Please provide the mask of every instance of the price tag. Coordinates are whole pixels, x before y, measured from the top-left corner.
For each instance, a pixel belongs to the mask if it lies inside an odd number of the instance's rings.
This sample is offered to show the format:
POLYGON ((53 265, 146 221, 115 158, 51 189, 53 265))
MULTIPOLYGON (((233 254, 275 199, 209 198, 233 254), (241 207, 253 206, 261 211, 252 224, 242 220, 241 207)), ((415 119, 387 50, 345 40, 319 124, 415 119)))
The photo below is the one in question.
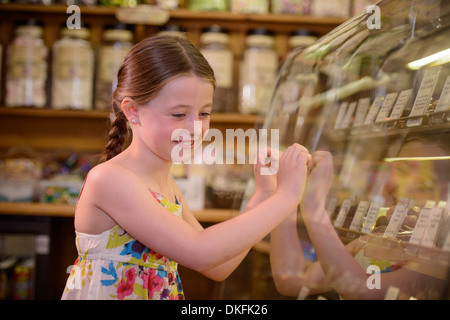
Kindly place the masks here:
POLYGON ((362 125, 366 116, 370 103, 370 98, 361 98, 358 102, 357 108, 354 121, 353 123, 353 127, 362 125))
MULTIPOLYGON (((431 97, 437 82, 438 76, 443 66, 439 66, 426 70, 421 84, 418 91, 416 98, 409 116, 420 116, 425 113, 430 102, 431 97)), ((407 120, 407 126, 416 126, 421 125, 423 119, 419 118, 416 118, 407 120)))
POLYGON ((391 218, 387 227, 384 234, 385 237, 395 238, 406 216, 409 203, 409 199, 407 198, 402 198, 399 202, 395 208, 391 218))
POLYGON ((342 121, 343 121, 344 116, 346 113, 347 108, 349 103, 347 102, 342 102, 340 106, 339 105, 339 109, 335 124, 334 129, 340 129, 342 121))
POLYGON ((391 113, 389 117, 390 120, 394 120, 399 118, 402 116, 404 108, 410 97, 412 92, 412 89, 408 89, 401 92, 391 113))
POLYGON ((393 105, 397 96, 397 93, 389 93, 384 100, 377 117, 375 121, 376 122, 380 122, 388 120, 388 116, 391 111, 393 105))
POLYGON ((450 106, 450 76, 448 76, 445 83, 443 88, 437 105, 434 112, 443 112, 449 110, 450 106))
POLYGON ((435 247, 436 243, 438 232, 442 216, 446 205, 446 201, 440 201, 438 206, 432 208, 428 223, 422 237, 421 245, 427 247, 435 247))
POLYGON ((361 227, 364 217, 369 207, 370 203, 369 201, 361 201, 359 204, 357 209, 353 218, 349 229, 353 231, 359 231, 361 227))
MULTIPOLYGON (((425 206, 422 208, 415 226, 412 234, 410 238, 409 243, 414 245, 419 246, 426 228, 431 215, 431 210, 435 205, 435 201, 426 201, 425 206)), ((417 247, 409 246, 406 249, 408 253, 417 254, 417 247)))
POLYGON ((326 204, 326 210, 329 217, 331 217, 333 213, 334 213, 338 202, 338 198, 336 197, 327 197, 326 204))
POLYGON ((351 122, 352 117, 356 108, 357 103, 356 101, 351 103, 350 104, 342 122, 341 127, 341 129, 345 129, 349 127, 351 122))
POLYGON ((364 224, 362 229, 361 232, 366 233, 371 233, 378 217, 380 206, 381 208, 381 203, 376 202, 372 202, 370 205, 368 213, 364 221, 364 224))
POLYGON ((372 104, 366 117, 364 121, 364 125, 368 125, 372 123, 377 115, 381 106, 383 99, 383 97, 379 96, 380 97, 376 97, 372 104))
POLYGON ((350 208, 351 208, 352 202, 350 199, 345 199, 342 203, 337 217, 334 223, 334 226, 337 227, 342 227, 344 223, 350 208))

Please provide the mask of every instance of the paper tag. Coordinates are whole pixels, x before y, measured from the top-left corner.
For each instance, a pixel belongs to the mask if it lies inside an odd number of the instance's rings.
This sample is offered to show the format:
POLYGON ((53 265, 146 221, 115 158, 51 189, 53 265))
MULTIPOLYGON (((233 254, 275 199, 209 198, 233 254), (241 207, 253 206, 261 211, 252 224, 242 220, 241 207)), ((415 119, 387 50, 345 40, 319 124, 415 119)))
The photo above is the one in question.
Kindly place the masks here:
POLYGON ((437 105, 434 112, 443 112, 449 110, 450 106, 450 76, 448 76, 445 83, 443 88, 437 105))
POLYGON ((386 237, 395 238, 406 216, 407 211, 409 202, 409 198, 401 198, 399 202, 395 208, 391 218, 387 227, 384 233, 385 238, 386 237))
POLYGON ((372 104, 366 117, 364 121, 364 125, 368 125, 372 123, 377 115, 381 106, 383 99, 382 95, 378 97, 376 97, 372 104))
MULTIPOLYGON (((423 115, 426 111, 430 102, 431 97, 437 82, 438 76, 443 66, 439 66, 426 70, 421 84, 418 91, 416 98, 409 116, 419 116, 423 115)), ((421 125, 423 119, 419 118, 409 119, 407 122, 407 126, 414 126, 421 125)))
POLYGON ((348 102, 342 102, 339 107, 339 110, 337 115, 335 124, 334 128, 335 130, 340 128, 341 126, 342 121, 346 112, 348 104, 348 102))
POLYGON ((356 101, 351 103, 350 104, 346 113, 343 120, 340 128, 343 129, 344 129, 348 128, 351 122, 352 117, 354 113, 357 103, 356 101))
POLYGON ((401 92, 391 113, 389 117, 390 120, 394 120, 399 118, 402 116, 404 108, 410 97, 412 92, 412 89, 408 89, 401 92))
POLYGON ((369 201, 361 201, 359 204, 357 209, 353 218, 349 229, 353 231, 359 231, 361 227, 364 217, 369 207, 370 203, 369 201))
POLYGON ((35 253, 41 255, 48 255, 50 251, 50 236, 48 235, 37 235, 35 238, 35 253))
MULTIPOLYGON (((425 206, 421 210, 418 219, 416 223, 412 234, 409 240, 409 243, 414 245, 419 246, 431 215, 431 211, 435 204, 435 201, 428 200, 430 201, 426 201, 425 206)), ((415 254, 417 253, 417 247, 408 246, 406 250, 408 253, 415 254)))
POLYGON ((337 227, 342 227, 344 223, 350 208, 351 208, 352 202, 350 199, 345 199, 342 203, 337 217, 334 223, 334 226, 337 227))
POLYGON ((370 103, 370 98, 361 98, 358 102, 357 108, 354 121, 353 123, 353 127, 362 125, 366 116, 370 103))
POLYGON ((376 222, 381 204, 381 203, 376 202, 372 202, 370 205, 368 213, 364 221, 364 224, 362 229, 361 232, 366 233, 371 233, 376 222))
POLYGON ((445 239, 443 246, 442 247, 443 250, 448 251, 450 252, 450 233, 449 231, 446 237, 446 241, 445 239))
POLYGON ((389 93, 384 100, 377 117, 375 121, 376 122, 380 122, 388 120, 388 116, 391 111, 393 105, 397 96, 397 93, 389 93))
POLYGON ((435 247, 437 238, 438 234, 438 231, 443 213, 445 208, 446 202, 444 201, 440 201, 437 207, 432 207, 430 217, 422 238, 421 245, 427 247, 435 247))

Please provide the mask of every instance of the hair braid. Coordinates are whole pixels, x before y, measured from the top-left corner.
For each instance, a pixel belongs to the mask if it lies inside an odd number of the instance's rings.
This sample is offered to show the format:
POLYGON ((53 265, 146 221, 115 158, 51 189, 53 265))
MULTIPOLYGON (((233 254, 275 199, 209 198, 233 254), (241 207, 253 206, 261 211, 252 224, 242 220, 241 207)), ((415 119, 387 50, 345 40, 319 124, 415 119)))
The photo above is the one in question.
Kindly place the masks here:
POLYGON ((115 114, 115 118, 112 124, 111 130, 109 132, 108 138, 109 140, 105 148, 102 159, 104 161, 108 160, 112 158, 121 152, 124 144, 128 135, 127 119, 122 111, 113 101, 113 109, 115 114))

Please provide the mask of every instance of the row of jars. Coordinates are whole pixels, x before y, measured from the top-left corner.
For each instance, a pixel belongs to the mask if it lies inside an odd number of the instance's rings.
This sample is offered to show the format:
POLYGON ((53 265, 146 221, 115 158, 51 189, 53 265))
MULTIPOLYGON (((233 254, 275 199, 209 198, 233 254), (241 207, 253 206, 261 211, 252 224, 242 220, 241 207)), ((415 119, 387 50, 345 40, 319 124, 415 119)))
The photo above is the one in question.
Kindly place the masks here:
MULTIPOLYGON (((52 52, 51 84, 50 103, 53 109, 107 110, 110 106, 111 96, 116 84, 116 73, 133 44, 133 33, 122 25, 104 29, 103 42, 99 50, 97 60, 89 39, 91 34, 88 28, 73 29, 63 28, 61 32, 61 38, 55 42, 52 52)), ((233 69, 234 57, 229 45, 229 32, 217 25, 204 29, 200 39, 200 49, 216 74, 217 87, 214 98, 215 112, 231 112, 238 111, 244 114, 265 113, 265 105, 279 66, 279 58, 275 50, 273 33, 263 28, 249 30, 246 39, 246 49, 239 70, 239 101, 234 101, 233 69)), ((7 107, 45 107, 48 103, 46 94, 48 50, 43 40, 43 28, 33 20, 26 23, 16 27, 14 40, 7 48, 6 92, 5 103, 7 107)), ((291 48, 306 45, 314 41, 315 37, 303 31, 292 35, 289 42, 291 48)), ((182 32, 170 31, 168 32, 184 36, 182 32)))
MULTIPOLYGON (((106 30, 103 35, 104 42, 100 49, 97 70, 95 70, 95 54, 90 42, 90 30, 84 27, 77 29, 62 28, 61 33, 61 38, 55 42, 52 51, 53 55, 52 59, 51 108, 56 109, 81 109, 88 110, 93 109, 94 85, 94 73, 96 74, 95 97, 95 109, 108 109, 110 105, 110 96, 115 87, 117 71, 121 64, 126 54, 132 46, 133 34, 122 25, 118 25, 106 30)), ((48 58, 49 51, 43 40, 43 28, 36 21, 32 20, 16 27, 14 39, 7 49, 6 56, 6 87, 5 106, 10 107, 45 107, 47 103, 46 87, 48 70, 48 58)))

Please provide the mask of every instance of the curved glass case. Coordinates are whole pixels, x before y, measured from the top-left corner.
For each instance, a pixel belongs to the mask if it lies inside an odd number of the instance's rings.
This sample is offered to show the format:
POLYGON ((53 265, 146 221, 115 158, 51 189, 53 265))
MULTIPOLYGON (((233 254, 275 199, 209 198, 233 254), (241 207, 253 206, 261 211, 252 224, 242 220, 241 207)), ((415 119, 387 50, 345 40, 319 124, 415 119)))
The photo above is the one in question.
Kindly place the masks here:
POLYGON ((449 298, 448 287, 450 259, 450 59, 450 1, 430 0, 393 0, 379 2, 375 8, 354 17, 308 47, 291 54, 280 70, 263 128, 279 130, 279 142, 282 149, 295 142, 303 145, 311 151, 328 150, 333 154, 335 179, 327 201, 327 210, 335 229, 344 243, 365 237, 369 242, 365 249, 367 257, 380 260, 396 260, 409 261, 410 268, 431 278, 427 284, 415 298, 449 298), (434 279, 445 281, 446 288, 433 288, 434 279))

